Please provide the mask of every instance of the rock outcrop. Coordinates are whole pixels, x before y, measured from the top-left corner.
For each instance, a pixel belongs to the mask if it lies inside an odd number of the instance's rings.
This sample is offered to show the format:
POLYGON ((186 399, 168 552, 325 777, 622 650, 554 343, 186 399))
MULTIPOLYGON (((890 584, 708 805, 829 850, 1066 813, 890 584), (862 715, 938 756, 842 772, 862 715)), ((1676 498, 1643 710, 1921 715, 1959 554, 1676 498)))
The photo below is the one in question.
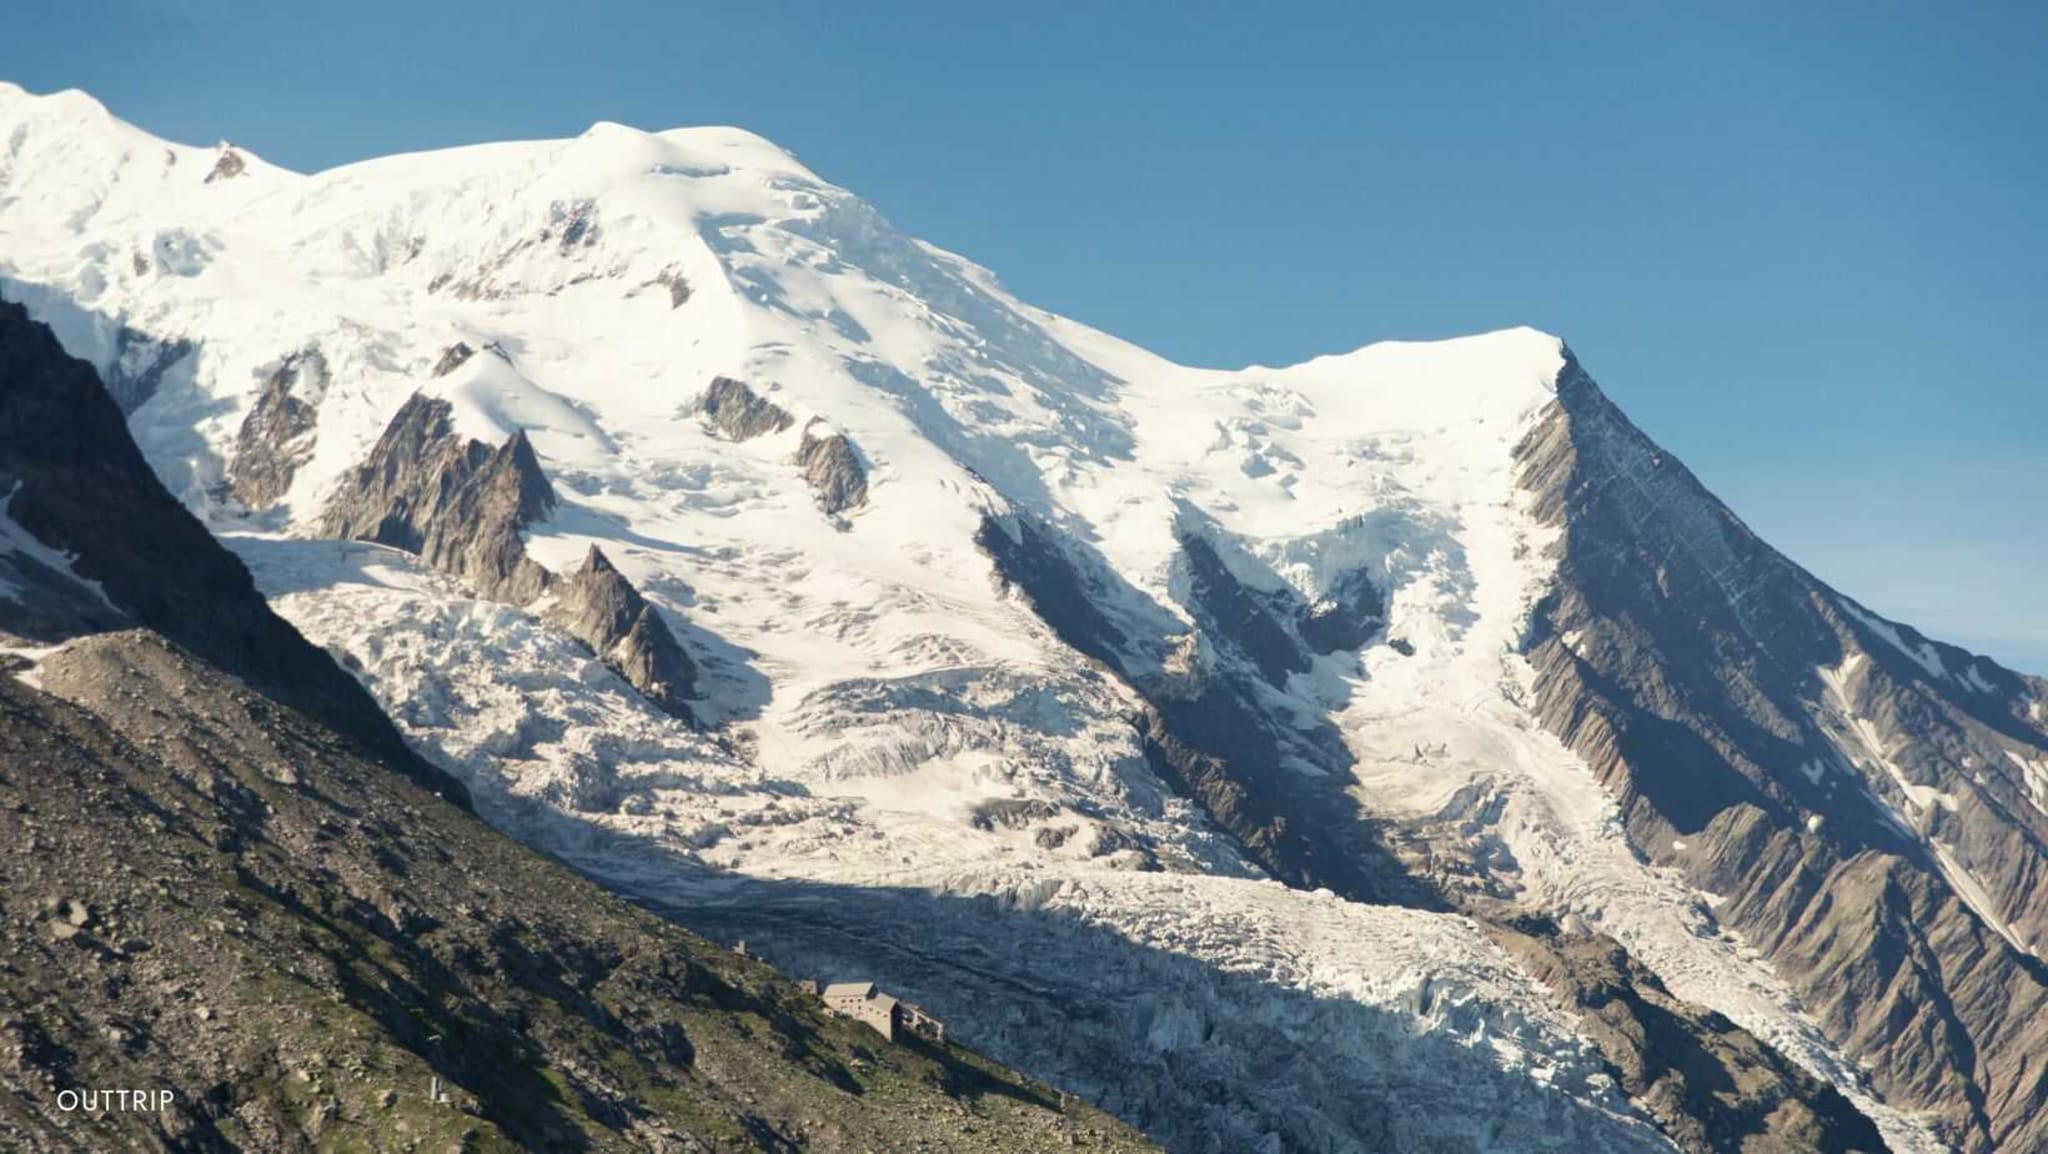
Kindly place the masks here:
POLYGON ((867 504, 867 474, 852 443, 843 433, 826 430, 821 421, 813 421, 804 431, 796 458, 820 506, 826 513, 836 515, 867 504))
POLYGON ((722 376, 713 380, 697 404, 713 426, 731 440, 740 441, 787 430, 794 422, 787 411, 761 397, 742 382, 722 376))
POLYGON ((250 509, 264 509, 285 495, 297 470, 312 455, 318 407, 330 382, 327 363, 316 345, 290 354, 260 372, 265 386, 238 431, 234 456, 227 467, 231 494, 250 509))
POLYGON ((1489 933, 1523 968, 1550 986, 1578 1012, 1578 1021, 1613 1069, 1620 1087, 1647 1111, 1678 1147, 1692 1154, 1733 1151, 1743 1154, 1809 1154, 1816 1151, 1881 1153, 1887 1149, 1881 1133, 1844 1096, 1724 1018, 1673 997, 1656 976, 1605 935, 1567 934, 1540 918, 1489 922, 1489 933))
POLYGON ((1304 608, 1298 622, 1300 636, 1316 653, 1334 653, 1356 650, 1371 641, 1385 625, 1386 611, 1384 596, 1365 572, 1354 572, 1342 577, 1318 600, 1304 608))
POLYGON ((244 174, 247 166, 246 161, 242 154, 230 144, 224 142, 219 146, 215 163, 202 182, 210 184, 219 181, 231 180, 244 174))
POLYGON ((466 342, 458 341, 444 349, 431 371, 432 376, 438 378, 446 375, 467 362, 475 354, 475 350, 466 342))
POLYGON ((596 546, 592 545, 581 568, 556 578, 550 583, 554 602, 545 615, 588 646, 608 665, 653 702, 677 716, 690 717, 687 700, 696 676, 693 664, 655 609, 596 546))
POLYGON ((663 272, 656 277, 654 282, 666 286, 672 309, 679 308, 692 297, 692 288, 685 276, 679 271, 671 269, 663 272))
POLYGON ((528 556, 520 533, 554 509, 557 499, 524 432, 516 432, 495 448, 455 433, 448 402, 415 394, 396 414, 366 459, 348 474, 332 496, 318 527, 323 536, 378 542, 415 553, 434 568, 459 578, 480 596, 523 606, 547 591, 549 573, 528 556))
POLYGON ((1291 674, 1309 669, 1309 657, 1286 624, 1296 614, 1292 597, 1251 589, 1233 574, 1208 538, 1185 528, 1178 534, 1188 585, 1187 605, 1209 635, 1242 655, 1252 663, 1268 682, 1283 687, 1291 674))
POLYGON ((364 461, 351 471, 330 499, 318 529, 325 536, 378 542, 417 554, 429 565, 462 581, 479 596, 524 608, 551 597, 543 614, 589 646, 597 657, 656 705, 686 721, 695 673, 693 665, 659 613, 594 546, 580 570, 558 577, 530 557, 521 534, 553 511, 558 500, 525 434, 517 431, 495 449, 455 432, 448 402, 416 394, 401 408, 364 461))

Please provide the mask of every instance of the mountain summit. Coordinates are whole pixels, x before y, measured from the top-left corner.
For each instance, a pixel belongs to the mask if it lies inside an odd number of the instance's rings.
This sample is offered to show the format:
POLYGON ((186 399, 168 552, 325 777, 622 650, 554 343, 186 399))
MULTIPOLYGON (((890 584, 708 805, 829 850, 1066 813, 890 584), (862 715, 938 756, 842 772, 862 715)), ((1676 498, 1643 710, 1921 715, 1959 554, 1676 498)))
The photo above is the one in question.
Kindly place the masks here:
POLYGON ((419 753, 466 785, 481 816, 640 902, 823 980, 876 980, 940 1014, 963 1040, 1114 1111, 1172 1149, 2029 1150, 2048 1144, 2043 911, 2030 886, 2048 862, 2048 686, 1884 620, 1772 550, 1615 408, 1560 339, 1524 329, 1229 371, 1188 368, 1014 299, 986 269, 896 232, 875 209, 750 133, 595 126, 581 137, 396 156, 299 176, 231 146, 201 151, 154 141, 77 97, 0 93, 0 296, 20 301, 103 374, 157 475, 247 563, 275 609, 358 674, 419 753))

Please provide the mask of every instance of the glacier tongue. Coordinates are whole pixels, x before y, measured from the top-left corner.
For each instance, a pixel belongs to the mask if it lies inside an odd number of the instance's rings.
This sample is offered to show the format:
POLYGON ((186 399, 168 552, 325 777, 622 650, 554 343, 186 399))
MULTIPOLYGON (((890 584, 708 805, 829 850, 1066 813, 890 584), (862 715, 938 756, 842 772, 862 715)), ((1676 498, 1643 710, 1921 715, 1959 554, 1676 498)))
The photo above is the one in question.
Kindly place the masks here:
POLYGON ((363 673, 411 736, 472 782, 477 808, 496 824, 692 925, 739 940, 796 974, 832 980, 877 976, 947 1020, 951 1033, 1034 1069, 1187 1150, 1345 1148, 1368 1136, 1406 1150, 1669 1149, 1631 1107, 1555 1001, 1462 917, 1349 902, 1265 880, 1183 803, 1146 778, 1113 688, 1083 671, 954 668, 943 675, 834 687, 835 700, 806 699, 787 723, 812 753, 743 759, 646 706, 575 649, 507 607, 465 599, 403 554, 362 544, 230 538, 297 625, 363 673))

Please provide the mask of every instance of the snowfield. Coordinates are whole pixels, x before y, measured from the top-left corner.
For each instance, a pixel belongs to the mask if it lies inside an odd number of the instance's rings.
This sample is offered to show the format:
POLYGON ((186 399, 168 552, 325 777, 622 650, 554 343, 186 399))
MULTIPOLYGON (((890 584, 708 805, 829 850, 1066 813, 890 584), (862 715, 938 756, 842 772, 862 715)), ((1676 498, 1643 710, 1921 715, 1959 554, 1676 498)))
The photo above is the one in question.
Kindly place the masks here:
MULTIPOLYGON (((1667 1150, 1615 1086, 1563 1007, 1463 917, 1362 904, 1282 886, 1153 770, 1130 723, 1142 703, 1132 687, 1062 643, 975 544, 986 517, 1031 517, 1085 543, 1107 573, 1106 613, 1161 638, 1191 621, 1182 536, 1199 535, 1242 589, 1317 606, 1366 579, 1384 596, 1384 619, 1364 644, 1319 655, 1260 691, 1274 713, 1340 736, 1360 803, 1391 822, 1450 830, 1536 909, 1614 934, 1683 997, 1721 1011, 1855 1098, 1900 1151, 1937 1149, 1910 1119, 1884 1109, 1752 950, 1714 925, 1709 898, 1636 858, 1592 773, 1530 718, 1520 637, 1550 578, 1549 542, 1517 491, 1512 450, 1553 397, 1563 345, 1529 329, 1426 344, 1386 343, 1285 368, 1189 369, 1011 298, 987 270, 895 232, 875 210, 763 139, 729 127, 649 133, 604 123, 575 138, 402 155, 299 176, 235 149, 191 149, 147 137, 76 92, 40 97, 0 84, 0 297, 21 301, 134 400, 130 425, 159 475, 242 556, 280 612, 364 679, 418 748, 468 781, 488 820, 687 924, 749 944, 797 976, 873 979, 946 1017, 959 1038, 1120 1113, 1188 1150, 1667 1150), (653 708, 574 640, 523 610, 479 599, 395 549, 309 538, 326 496, 415 391, 449 399, 461 432, 492 444, 524 430, 562 500, 526 546, 548 568, 571 568, 594 542, 661 610, 698 668, 695 729, 653 708), (230 493, 243 428, 284 357, 317 349, 326 379, 300 399, 314 415, 282 498, 252 509, 230 493), (806 429, 843 432, 867 473, 866 504, 827 514, 795 458, 806 429), (736 440, 698 409, 718 377, 736 379, 790 416, 784 429, 736 440), (436 376, 455 345, 473 353, 436 376)), ((1198 640, 1159 661, 1162 682, 1235 659, 1198 640)))

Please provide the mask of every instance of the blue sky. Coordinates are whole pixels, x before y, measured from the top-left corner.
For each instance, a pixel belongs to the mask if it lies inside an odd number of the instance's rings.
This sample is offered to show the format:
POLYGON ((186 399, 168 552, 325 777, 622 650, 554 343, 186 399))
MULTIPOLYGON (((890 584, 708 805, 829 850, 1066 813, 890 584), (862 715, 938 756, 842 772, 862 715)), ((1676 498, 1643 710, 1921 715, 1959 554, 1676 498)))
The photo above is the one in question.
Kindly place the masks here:
POLYGON ((0 75, 36 90, 81 86, 145 129, 193 143, 229 138, 291 168, 314 169, 370 155, 488 139, 570 135, 603 118, 649 127, 734 122, 771 137, 914 233, 994 267, 1021 296, 1195 364, 1279 364, 1384 338, 1441 336, 1527 322, 1563 335, 1628 412, 1791 556, 1881 611, 2036 672, 2048 671, 2048 7, 1851 3, 1369 5, 738 3, 355 3, 323 6, 196 0, 9 0, 0 39, 0 75))

